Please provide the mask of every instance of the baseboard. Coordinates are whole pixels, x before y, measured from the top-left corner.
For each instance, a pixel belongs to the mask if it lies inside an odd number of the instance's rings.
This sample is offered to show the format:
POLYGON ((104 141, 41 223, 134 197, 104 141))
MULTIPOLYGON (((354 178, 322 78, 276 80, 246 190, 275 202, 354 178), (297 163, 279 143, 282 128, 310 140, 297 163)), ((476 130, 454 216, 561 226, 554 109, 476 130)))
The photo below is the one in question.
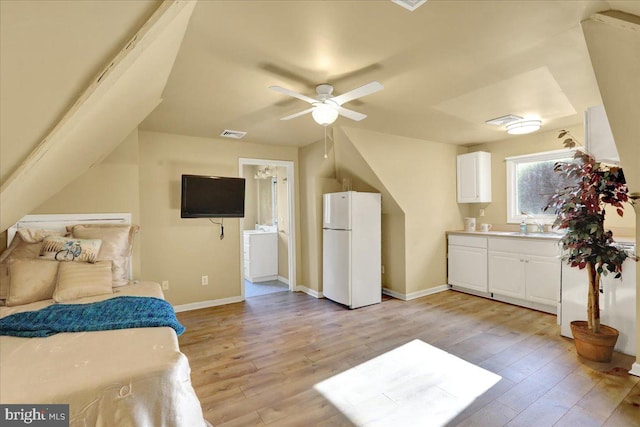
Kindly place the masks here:
POLYGON ((629 372, 629 374, 640 377, 640 363, 638 362, 634 362, 631 369, 629 372))
POLYGON ((278 275, 277 278, 277 280, 286 284, 289 285, 289 281, 288 279, 283 277, 283 276, 278 275))
POLYGON ((240 296, 234 296, 236 297, 222 298, 223 299, 209 300, 186 304, 174 306, 174 310, 176 313, 179 312, 189 311, 217 306, 240 302, 244 299, 240 296))
POLYGON ((303 285, 300 285, 296 286, 296 291, 299 292, 303 292, 307 294, 316 298, 324 298, 322 292, 317 291, 309 288, 303 285))
POLYGON ((415 292, 408 294, 403 294, 393 290, 386 288, 382 288, 382 293, 391 297, 402 300, 407 301, 448 290, 448 285, 442 285, 420 291, 415 292))

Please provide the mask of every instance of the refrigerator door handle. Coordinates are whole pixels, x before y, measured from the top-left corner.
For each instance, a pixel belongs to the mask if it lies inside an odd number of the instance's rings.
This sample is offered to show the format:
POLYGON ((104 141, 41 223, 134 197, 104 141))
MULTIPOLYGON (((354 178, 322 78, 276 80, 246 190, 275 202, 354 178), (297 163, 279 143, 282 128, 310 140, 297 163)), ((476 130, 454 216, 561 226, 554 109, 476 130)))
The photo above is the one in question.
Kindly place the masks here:
POLYGON ((330 216, 331 208, 330 209, 331 202, 331 198, 325 195, 324 198, 324 222, 327 226, 330 224, 331 214, 330 216))

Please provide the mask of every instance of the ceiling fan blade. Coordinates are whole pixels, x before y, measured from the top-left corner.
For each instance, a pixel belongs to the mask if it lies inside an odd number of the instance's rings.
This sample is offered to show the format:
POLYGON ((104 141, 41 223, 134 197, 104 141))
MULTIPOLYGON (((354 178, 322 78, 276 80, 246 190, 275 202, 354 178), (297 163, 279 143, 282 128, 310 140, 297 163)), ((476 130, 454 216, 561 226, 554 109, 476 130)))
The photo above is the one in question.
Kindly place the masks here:
POLYGON ((282 87, 278 86, 270 86, 269 88, 277 92, 290 96, 294 97, 309 103, 314 103, 319 101, 317 100, 309 97, 282 87))
POLYGON ((282 118, 279 120, 288 120, 304 115, 309 113, 313 111, 313 107, 310 108, 305 110, 288 116, 282 118))
POLYGON ((341 95, 340 95, 330 99, 335 102, 339 105, 341 105, 352 100, 366 96, 374 93, 384 89, 383 85, 376 81, 374 81, 352 90, 341 95))
POLYGON ((351 110, 338 106, 336 108, 340 115, 356 121, 360 121, 367 117, 367 115, 351 110))
MULTIPOLYGON (((292 81, 300 83, 304 85, 309 88, 309 90, 313 91, 317 85, 316 81, 308 79, 297 73, 288 69, 284 68, 272 63, 265 62, 257 65, 262 69, 275 75, 292 81)), ((309 70, 298 69, 298 71, 302 73, 309 74, 309 70)))

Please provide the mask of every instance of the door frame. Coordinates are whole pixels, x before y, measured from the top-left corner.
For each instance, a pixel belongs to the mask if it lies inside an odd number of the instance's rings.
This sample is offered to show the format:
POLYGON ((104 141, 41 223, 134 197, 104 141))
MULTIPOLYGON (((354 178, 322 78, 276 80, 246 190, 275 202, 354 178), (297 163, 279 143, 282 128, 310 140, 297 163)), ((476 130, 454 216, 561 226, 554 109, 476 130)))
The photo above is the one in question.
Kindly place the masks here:
MULTIPOLYGON (((247 179, 253 177, 244 177, 244 166, 261 166, 272 165, 278 167, 285 167, 288 186, 287 190, 288 202, 287 211, 289 228, 288 239, 288 269, 289 291, 296 291, 296 259, 295 232, 296 228, 295 217, 295 191, 294 162, 292 161, 250 158, 239 158, 239 177, 247 179)), ((244 282, 245 278, 244 271, 244 217, 240 219, 240 272, 241 296, 243 301, 245 298, 245 289, 244 282)))

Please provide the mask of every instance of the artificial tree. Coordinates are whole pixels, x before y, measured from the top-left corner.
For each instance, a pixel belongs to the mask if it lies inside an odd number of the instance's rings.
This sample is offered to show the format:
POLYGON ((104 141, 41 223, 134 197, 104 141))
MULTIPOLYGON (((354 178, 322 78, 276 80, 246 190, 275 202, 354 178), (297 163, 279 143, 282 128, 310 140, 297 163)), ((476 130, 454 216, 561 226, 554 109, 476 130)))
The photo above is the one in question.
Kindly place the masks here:
MULTIPOLYGON (((576 150, 573 162, 559 162, 554 167, 555 172, 561 174, 570 182, 576 182, 552 195, 544 210, 553 209, 557 216, 553 226, 566 231, 560 241, 565 253, 564 258, 572 268, 587 269, 588 277, 588 329, 595 334, 600 333, 600 318, 599 295, 601 276, 611 273, 617 278, 621 276, 623 263, 630 255, 614 245, 613 232, 604 228, 605 210, 606 205, 614 207, 618 216, 623 216, 624 203, 629 202, 628 191, 623 172, 620 167, 606 165, 596 161, 592 156, 582 150, 576 150)), ((577 141, 565 130, 559 132, 558 138, 564 138, 564 147, 573 148, 577 141)))

